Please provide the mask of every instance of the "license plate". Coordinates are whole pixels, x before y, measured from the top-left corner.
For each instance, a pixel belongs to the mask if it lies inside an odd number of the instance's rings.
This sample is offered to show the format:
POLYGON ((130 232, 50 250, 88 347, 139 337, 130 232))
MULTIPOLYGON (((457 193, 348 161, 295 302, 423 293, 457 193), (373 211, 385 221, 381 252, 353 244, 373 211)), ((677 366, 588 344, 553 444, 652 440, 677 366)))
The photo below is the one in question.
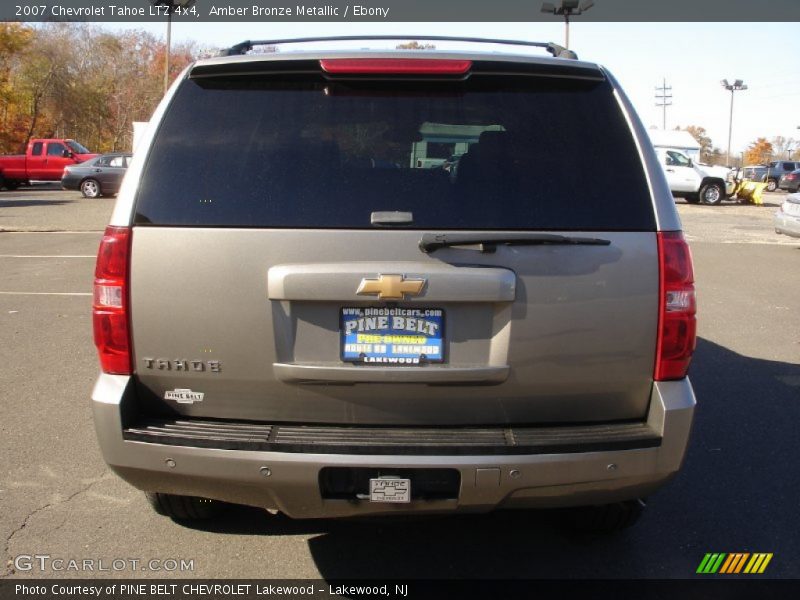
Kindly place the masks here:
POLYGON ((410 479, 390 478, 379 478, 375 479, 370 479, 370 502, 393 503, 407 503, 411 501, 411 484, 410 479))
POLYGON ((341 311, 341 357, 343 361, 368 365, 397 366, 417 366, 429 363, 444 363, 444 310, 436 308, 360 307, 343 307, 341 311))

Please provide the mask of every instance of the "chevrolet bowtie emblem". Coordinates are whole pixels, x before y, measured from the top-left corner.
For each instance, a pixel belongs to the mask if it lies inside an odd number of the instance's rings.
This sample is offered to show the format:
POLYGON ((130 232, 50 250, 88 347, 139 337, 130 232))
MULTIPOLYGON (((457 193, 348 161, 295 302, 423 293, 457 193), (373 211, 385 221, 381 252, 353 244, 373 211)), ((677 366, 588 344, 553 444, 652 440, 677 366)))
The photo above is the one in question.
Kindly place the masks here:
POLYGON ((378 279, 363 278, 356 293, 359 295, 377 295, 378 299, 397 300, 403 300, 407 294, 415 296, 420 294, 426 282, 426 279, 408 279, 407 281, 403 275, 379 275, 378 279))

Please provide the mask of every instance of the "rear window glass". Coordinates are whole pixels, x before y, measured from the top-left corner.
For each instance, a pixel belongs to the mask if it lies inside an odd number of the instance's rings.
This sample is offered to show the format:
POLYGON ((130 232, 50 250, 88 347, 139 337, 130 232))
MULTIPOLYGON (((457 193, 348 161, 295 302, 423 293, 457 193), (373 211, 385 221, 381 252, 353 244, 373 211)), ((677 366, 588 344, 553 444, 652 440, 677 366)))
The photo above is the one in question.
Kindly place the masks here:
POLYGON ((254 227, 369 228, 372 211, 400 211, 413 213, 412 229, 508 229, 654 230, 655 225, 648 187, 635 143, 607 82, 535 77, 473 76, 465 82, 435 84, 427 82, 333 82, 312 75, 286 82, 265 76, 215 77, 183 82, 158 131, 143 172, 135 211, 138 224, 254 227))

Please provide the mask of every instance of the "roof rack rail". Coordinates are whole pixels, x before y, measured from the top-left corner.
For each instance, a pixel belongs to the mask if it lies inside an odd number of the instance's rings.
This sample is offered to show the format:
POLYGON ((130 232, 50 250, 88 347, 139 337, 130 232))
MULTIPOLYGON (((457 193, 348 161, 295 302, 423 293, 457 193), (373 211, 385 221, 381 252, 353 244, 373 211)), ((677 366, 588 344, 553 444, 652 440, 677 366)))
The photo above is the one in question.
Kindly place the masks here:
POLYGON ((241 42, 221 51, 219 56, 231 56, 245 54, 256 46, 262 46, 297 43, 320 42, 394 40, 448 41, 457 42, 512 45, 544 48, 552 55, 559 58, 574 59, 578 58, 576 53, 552 42, 539 42, 515 40, 448 36, 390 35, 372 35, 368 36, 350 36, 314 37, 265 40, 253 41, 249 40, 241 42))

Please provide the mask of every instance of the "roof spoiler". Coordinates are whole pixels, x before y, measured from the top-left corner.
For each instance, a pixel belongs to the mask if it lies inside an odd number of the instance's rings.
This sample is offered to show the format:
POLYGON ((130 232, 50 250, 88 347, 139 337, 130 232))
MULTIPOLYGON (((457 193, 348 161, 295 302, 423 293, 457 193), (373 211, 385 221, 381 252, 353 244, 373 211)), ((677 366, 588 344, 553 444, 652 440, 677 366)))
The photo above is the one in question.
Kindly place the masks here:
POLYGON ((272 46, 282 44, 317 42, 399 40, 444 41, 453 42, 463 42, 485 44, 497 44, 544 48, 554 57, 574 60, 578 58, 576 53, 552 42, 537 42, 529 41, 447 36, 429 36, 375 35, 373 36, 352 36, 314 37, 252 41, 247 40, 220 51, 219 56, 232 56, 245 54, 256 46, 272 46))

